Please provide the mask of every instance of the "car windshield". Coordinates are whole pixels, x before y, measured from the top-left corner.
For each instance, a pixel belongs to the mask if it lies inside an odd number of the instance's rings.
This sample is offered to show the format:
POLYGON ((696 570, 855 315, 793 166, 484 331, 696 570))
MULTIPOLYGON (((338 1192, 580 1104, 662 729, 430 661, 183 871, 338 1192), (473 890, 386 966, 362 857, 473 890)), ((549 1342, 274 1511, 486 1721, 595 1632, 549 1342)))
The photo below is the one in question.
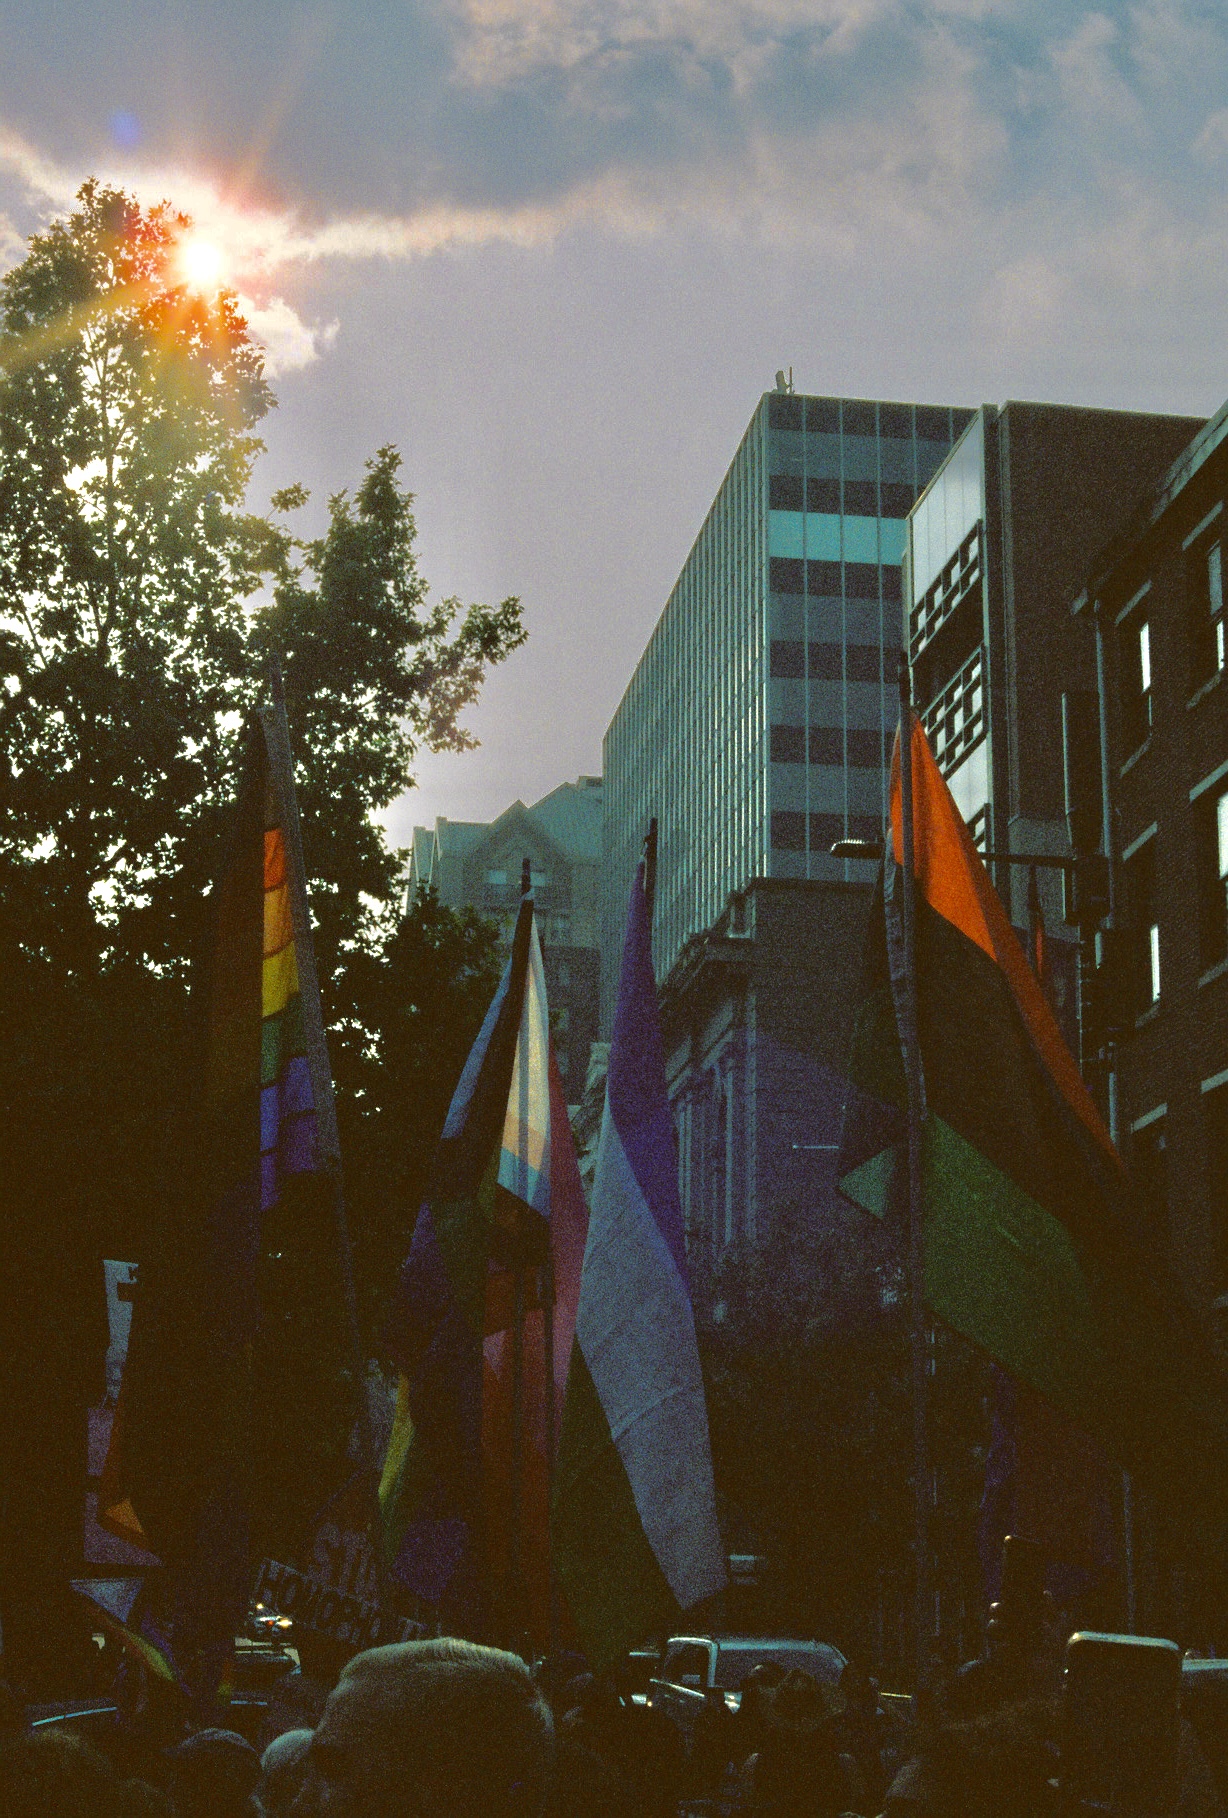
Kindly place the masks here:
POLYGON ((774 1643, 721 1644, 718 1649, 715 1678, 716 1686, 723 1690, 736 1690, 753 1667, 764 1662, 777 1663, 786 1670, 799 1669, 828 1684, 836 1684, 844 1662, 837 1649, 826 1645, 783 1641, 774 1643))

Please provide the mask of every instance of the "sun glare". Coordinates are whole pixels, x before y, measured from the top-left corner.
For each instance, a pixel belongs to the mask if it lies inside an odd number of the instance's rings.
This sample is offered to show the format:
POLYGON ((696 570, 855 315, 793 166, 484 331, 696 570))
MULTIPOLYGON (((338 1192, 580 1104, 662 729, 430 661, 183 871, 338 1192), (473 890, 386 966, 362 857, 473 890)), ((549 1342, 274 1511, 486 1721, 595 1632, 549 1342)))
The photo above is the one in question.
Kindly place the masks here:
POLYGON ((220 248, 214 242, 195 235, 182 241, 179 246, 178 261, 183 280, 191 288, 203 294, 212 294, 222 286, 224 271, 224 259, 220 248))

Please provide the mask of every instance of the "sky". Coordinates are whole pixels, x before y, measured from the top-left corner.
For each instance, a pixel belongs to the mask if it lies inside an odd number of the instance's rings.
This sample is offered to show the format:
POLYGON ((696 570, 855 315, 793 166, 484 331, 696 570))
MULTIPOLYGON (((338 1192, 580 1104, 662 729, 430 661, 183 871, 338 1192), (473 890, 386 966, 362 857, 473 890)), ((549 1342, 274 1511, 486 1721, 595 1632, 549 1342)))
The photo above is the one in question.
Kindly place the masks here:
POLYGON ((280 407, 267 423, 255 502, 294 479, 312 489, 306 528, 383 443, 398 446, 416 502, 421 567, 436 595, 524 601, 529 643, 493 675, 467 721, 480 746, 467 754, 421 755, 416 788, 387 814, 396 843, 437 816, 481 820, 601 765, 601 737, 753 411, 778 368, 791 366, 799 391, 975 405, 1017 397, 1209 415, 1228 395, 1228 9, 1221 0, 1153 0, 1099 6, 1051 0, 222 0, 0 0, 0 267, 95 174, 186 210, 218 247, 266 355, 280 407))

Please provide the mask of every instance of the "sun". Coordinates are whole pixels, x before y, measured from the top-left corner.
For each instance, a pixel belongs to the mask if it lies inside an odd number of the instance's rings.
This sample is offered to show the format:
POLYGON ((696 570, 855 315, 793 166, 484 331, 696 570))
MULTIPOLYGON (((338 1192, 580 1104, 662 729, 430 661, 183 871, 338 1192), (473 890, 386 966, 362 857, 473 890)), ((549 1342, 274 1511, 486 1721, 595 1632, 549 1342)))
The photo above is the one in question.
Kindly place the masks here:
POLYGON ((180 242, 178 249, 178 265, 182 279, 188 287, 202 294, 210 295, 216 293, 224 283, 225 261, 221 248, 212 240, 193 234, 180 242))

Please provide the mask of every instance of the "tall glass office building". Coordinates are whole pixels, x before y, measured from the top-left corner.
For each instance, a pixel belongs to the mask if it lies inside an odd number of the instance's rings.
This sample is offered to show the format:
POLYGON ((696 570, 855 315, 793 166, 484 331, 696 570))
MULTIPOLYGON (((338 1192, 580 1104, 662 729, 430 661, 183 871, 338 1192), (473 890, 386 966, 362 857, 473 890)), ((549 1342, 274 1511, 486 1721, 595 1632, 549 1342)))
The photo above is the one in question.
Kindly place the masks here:
POLYGON ((627 894, 648 820, 659 818, 659 857, 655 937, 657 972, 663 978, 689 938, 715 922, 730 895, 756 877, 834 879, 869 871, 830 858, 833 840, 880 833, 885 811, 886 771, 896 719, 896 672, 902 625, 900 567, 908 512, 973 414, 948 407, 805 396, 778 391, 763 395, 606 735, 603 899, 603 1026, 608 1032, 627 894))

